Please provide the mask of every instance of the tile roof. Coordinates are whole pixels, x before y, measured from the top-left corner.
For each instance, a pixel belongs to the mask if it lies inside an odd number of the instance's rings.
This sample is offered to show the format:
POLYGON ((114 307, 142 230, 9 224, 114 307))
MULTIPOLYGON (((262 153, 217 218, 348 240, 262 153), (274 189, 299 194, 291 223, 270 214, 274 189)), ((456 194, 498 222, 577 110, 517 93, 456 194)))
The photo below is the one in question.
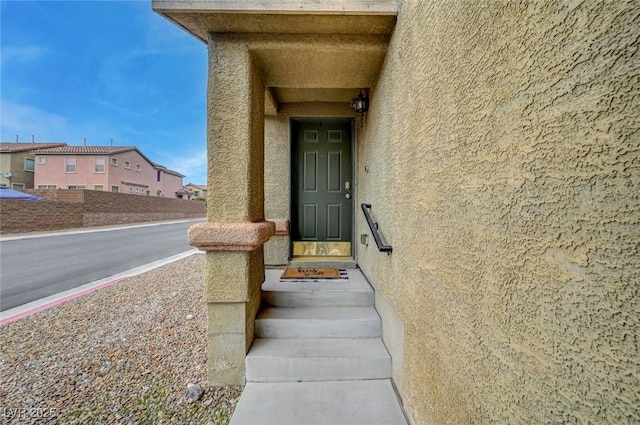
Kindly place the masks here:
POLYGON ((184 178, 186 176, 179 172, 172 170, 164 168, 163 171, 165 173, 173 175, 184 178))
POLYGON ((54 148, 66 146, 66 142, 48 142, 28 143, 4 142, 0 142, 0 152, 6 153, 11 152, 25 152, 34 150, 39 149, 54 148))
POLYGON ((202 190, 207 190, 208 188, 208 186, 206 185, 200 185, 192 183, 189 183, 185 185, 185 187, 188 186, 196 187, 202 190))
POLYGON ((34 154, 48 154, 52 155, 61 154, 102 154, 115 154, 134 150, 138 149, 134 146, 62 146, 58 147, 54 147, 46 149, 40 149, 34 150, 34 154))
POLYGON ((165 173, 174 175, 180 177, 185 177, 185 175, 181 174, 181 173, 174 170, 169 169, 166 167, 160 164, 156 163, 152 163, 155 169, 160 170, 161 170, 165 173))
MULTIPOLYGON (((136 151, 156 169, 160 169, 165 173, 174 175, 180 177, 185 177, 185 175, 173 170, 168 169, 161 165, 152 161, 135 146, 69 146, 65 144, 61 146, 41 149, 39 148, 34 149, 32 153, 42 155, 61 155, 65 154, 82 155, 94 155, 98 154, 103 155, 108 155, 117 154, 130 151, 136 151)), ((37 144, 28 144, 32 146, 37 146, 37 144)), ((28 145, 26 142, 21 145, 28 145)))

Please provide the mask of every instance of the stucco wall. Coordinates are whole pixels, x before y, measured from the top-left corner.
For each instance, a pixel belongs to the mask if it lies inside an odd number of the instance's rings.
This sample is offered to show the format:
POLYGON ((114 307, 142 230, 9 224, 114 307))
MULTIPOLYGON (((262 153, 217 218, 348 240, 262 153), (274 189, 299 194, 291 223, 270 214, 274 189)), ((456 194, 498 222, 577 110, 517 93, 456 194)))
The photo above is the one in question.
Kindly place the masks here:
MULTIPOLYGON (((638 63, 640 8, 637 2, 517 2, 436 0, 428 2, 403 1, 379 83, 371 93, 371 110, 358 143, 358 202, 370 202, 385 240, 395 248, 391 257, 375 251, 375 245, 359 246, 359 264, 380 293, 404 321, 404 363, 400 389, 411 424, 453 424, 640 423, 640 365, 638 324, 640 320, 640 225, 640 74, 638 63)), ((357 215, 358 234, 369 233, 361 214, 357 215)))
POLYGON ((151 196, 157 196, 160 189, 163 197, 176 198, 175 192, 182 187, 182 178, 162 173, 161 182, 157 182, 157 170, 141 155, 134 150, 111 155, 101 154, 75 154, 44 155, 46 163, 42 164, 36 161, 35 186, 44 185, 56 185, 58 189, 65 189, 70 185, 84 185, 86 189, 93 190, 96 185, 103 186, 103 191, 112 191, 114 186, 118 188, 119 193, 128 193, 144 195, 149 191, 151 196), (76 173, 66 173, 66 157, 76 157, 76 173), (105 165, 104 172, 95 172, 95 161, 97 157, 104 158, 105 165), (114 166, 111 161, 114 157, 118 162, 114 166), (125 162, 129 162, 129 168, 125 168, 125 162), (126 183, 131 183, 142 186, 127 185, 126 183), (136 168, 140 164, 140 171, 136 168))
MULTIPOLYGON (((183 188, 183 177, 177 176, 176 175, 162 172, 161 175, 161 182, 156 182, 156 187, 161 189, 165 197, 178 199, 177 198, 176 192, 183 188)), ((154 193, 152 190, 152 196, 154 193)))
MULTIPOLYGON (((289 122, 288 116, 265 116, 265 218, 270 219, 283 219, 290 220, 290 145, 289 122)), ((289 235, 273 235, 264 247, 265 264, 273 266, 287 264, 290 253, 289 235)))
MULTIPOLYGON (((108 182, 105 187, 105 191, 111 191, 113 186, 118 186, 120 193, 138 193, 145 194, 148 189, 151 196, 157 196, 158 185, 157 180, 157 172, 150 163, 135 150, 132 150, 113 155, 107 156, 106 172, 108 173, 108 182), (139 188, 142 192, 135 192, 136 187, 125 184, 125 182, 148 186, 145 188, 139 188), (117 158, 117 166, 111 165, 111 158, 117 158), (125 168, 125 162, 130 162, 130 168, 125 168), (137 164, 141 165, 141 171, 137 171, 137 164), (130 187, 132 187, 134 192, 130 192, 130 187)), ((164 194, 165 197, 176 198, 175 193, 164 194)), ((80 161, 80 155, 77 160, 80 161)))
MULTIPOLYGON (((0 153, 0 172, 7 172, 7 171, 11 172, 11 154, 9 153, 0 153)), ((8 179, 4 177, 0 176, 0 183, 4 184, 6 187, 10 187, 11 183, 12 182, 8 179)))
POLYGON ((10 179, 0 176, 0 183, 4 183, 8 187, 12 187, 16 184, 20 185, 24 185, 24 188, 33 188, 34 180, 34 171, 26 171, 26 159, 29 158, 34 159, 34 156, 26 152, 14 152, 10 153, 0 153, 0 172, 11 172, 12 175, 10 179))

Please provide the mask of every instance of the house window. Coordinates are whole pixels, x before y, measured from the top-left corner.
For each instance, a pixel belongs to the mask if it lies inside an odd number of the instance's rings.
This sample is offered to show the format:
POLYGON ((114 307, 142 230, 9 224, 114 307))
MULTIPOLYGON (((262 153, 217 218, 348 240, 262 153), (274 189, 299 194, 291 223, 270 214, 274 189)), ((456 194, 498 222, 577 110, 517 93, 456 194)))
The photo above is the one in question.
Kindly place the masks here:
POLYGON ((46 164, 46 156, 39 156, 37 157, 38 159, 38 164, 46 164))
POLYGON ((124 168, 126 169, 130 169, 131 167, 131 163, 129 161, 125 161, 124 164, 124 168))
POLYGON ((26 158, 25 161, 25 170, 33 172, 35 169, 35 160, 32 158, 26 158))
POLYGON ((6 188, 7 186, 7 184, 5 183, 0 183, 0 187, 2 187, 6 188))
POLYGON ((111 158, 111 162, 110 160, 111 166, 118 166, 118 159, 116 158, 111 158))
POLYGON ((54 190, 58 187, 55 185, 38 185, 38 189, 43 190, 54 190))
POLYGON ((67 173, 75 173, 76 171, 76 158, 75 156, 73 157, 66 157, 65 161, 66 166, 65 171, 67 173))
POLYGON ((25 185, 24 184, 20 184, 14 183, 12 186, 13 189, 19 190, 23 190, 25 187, 25 185))
POLYGON ((150 196, 151 192, 150 190, 146 190, 146 195, 149 196, 150 196))
POLYGON ((133 193, 134 189, 133 187, 129 187, 129 192, 132 193, 133 193))
POLYGON ((99 191, 104 191, 104 186, 102 185, 94 185, 94 190, 99 191))
POLYGON ((119 193, 119 186, 112 186, 111 188, 111 192, 114 193, 119 193))
POLYGON ((142 168, 140 164, 136 164, 136 170, 137 172, 141 172, 142 168))
POLYGON ((157 170, 157 182, 160 182, 161 180, 161 171, 159 170, 157 170))
POLYGON ((97 173, 104 173, 105 171, 105 157, 95 157, 94 160, 94 172, 97 173))
POLYGON ((87 187, 84 185, 68 185, 67 188, 70 189, 79 190, 83 190, 87 187))

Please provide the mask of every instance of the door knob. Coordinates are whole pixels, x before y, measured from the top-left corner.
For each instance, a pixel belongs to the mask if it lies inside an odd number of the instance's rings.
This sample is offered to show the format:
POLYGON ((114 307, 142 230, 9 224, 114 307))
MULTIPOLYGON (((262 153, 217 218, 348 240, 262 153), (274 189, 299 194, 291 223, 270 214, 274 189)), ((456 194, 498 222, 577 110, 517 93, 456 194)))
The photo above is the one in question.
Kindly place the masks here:
POLYGON ((347 193, 345 196, 346 199, 351 199, 351 194, 347 193))

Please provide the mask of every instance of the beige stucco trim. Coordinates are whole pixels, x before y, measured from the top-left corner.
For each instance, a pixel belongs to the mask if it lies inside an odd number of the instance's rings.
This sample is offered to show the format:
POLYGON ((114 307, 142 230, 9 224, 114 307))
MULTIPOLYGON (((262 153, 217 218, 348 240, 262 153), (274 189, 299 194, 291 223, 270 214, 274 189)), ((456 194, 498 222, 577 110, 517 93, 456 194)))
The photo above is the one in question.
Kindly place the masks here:
POLYGON ((272 221, 275 225, 275 235, 278 236, 289 235, 290 231, 290 223, 288 219, 267 219, 267 221, 272 221))
POLYGON ((259 223, 245 222, 230 223, 214 222, 201 223, 191 227, 188 232, 189 242, 192 245, 203 251, 253 251, 268 241, 270 237, 274 235, 276 231, 276 224, 272 221, 257 222, 259 223))

